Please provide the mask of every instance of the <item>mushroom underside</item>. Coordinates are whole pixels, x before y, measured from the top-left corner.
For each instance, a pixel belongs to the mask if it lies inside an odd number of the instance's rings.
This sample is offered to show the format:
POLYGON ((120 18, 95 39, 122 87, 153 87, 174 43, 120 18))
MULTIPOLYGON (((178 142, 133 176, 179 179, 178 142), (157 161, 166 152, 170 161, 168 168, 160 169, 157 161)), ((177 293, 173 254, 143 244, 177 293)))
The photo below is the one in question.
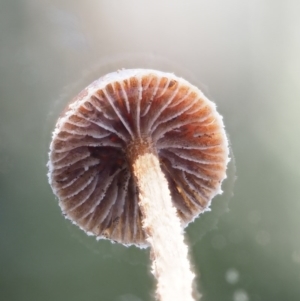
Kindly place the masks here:
POLYGON ((139 205, 138 189, 132 171, 132 164, 139 154, 148 152, 157 155, 161 168, 167 180, 173 203, 184 227, 208 207, 212 198, 221 191, 221 183, 224 178, 228 156, 227 143, 221 118, 215 109, 214 104, 207 100, 199 90, 185 81, 172 75, 149 71, 133 76, 112 81, 100 88, 103 79, 94 82, 76 97, 60 118, 56 126, 50 148, 49 159, 49 181, 59 201, 63 213, 84 230, 100 238, 107 238, 126 244, 146 245, 145 234, 142 225, 142 215, 139 205))

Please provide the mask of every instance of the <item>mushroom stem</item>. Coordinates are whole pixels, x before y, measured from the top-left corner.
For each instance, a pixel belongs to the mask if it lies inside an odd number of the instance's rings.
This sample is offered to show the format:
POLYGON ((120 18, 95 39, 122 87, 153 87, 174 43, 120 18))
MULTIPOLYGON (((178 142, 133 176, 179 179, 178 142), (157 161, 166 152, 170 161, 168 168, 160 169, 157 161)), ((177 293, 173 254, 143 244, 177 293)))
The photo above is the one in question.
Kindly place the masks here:
POLYGON ((185 301, 193 301, 193 281, 195 276, 191 269, 188 257, 188 250, 187 246, 184 242, 183 230, 180 224, 180 221, 175 208, 172 203, 170 192, 168 187, 168 183, 161 169, 157 156, 150 152, 137 156, 133 163, 133 172, 136 179, 139 192, 139 200, 143 218, 143 227, 147 236, 147 240, 151 247, 152 261, 152 272, 157 279, 157 297, 162 301, 172 301, 176 300, 185 301))

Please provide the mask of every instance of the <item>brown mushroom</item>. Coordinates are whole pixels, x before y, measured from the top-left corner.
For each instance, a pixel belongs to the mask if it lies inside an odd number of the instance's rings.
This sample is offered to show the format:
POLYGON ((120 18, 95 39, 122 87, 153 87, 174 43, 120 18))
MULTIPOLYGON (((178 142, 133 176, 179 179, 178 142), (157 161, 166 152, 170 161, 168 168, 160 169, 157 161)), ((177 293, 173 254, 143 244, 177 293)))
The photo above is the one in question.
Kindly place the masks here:
POLYGON ((226 168, 228 161, 228 145, 221 116, 217 112, 214 104, 205 97, 200 90, 183 79, 171 74, 153 70, 134 69, 115 72, 98 79, 82 91, 68 106, 57 122, 50 147, 49 160, 49 182, 64 214, 86 232, 100 238, 107 238, 128 245, 151 246, 153 257, 153 271, 158 280, 157 294, 161 300, 194 300, 192 296, 192 282, 194 277, 190 270, 186 247, 183 240, 182 229, 202 212, 208 209, 212 198, 221 191, 221 183, 226 176, 226 168), (188 285, 181 284, 187 280, 188 285))

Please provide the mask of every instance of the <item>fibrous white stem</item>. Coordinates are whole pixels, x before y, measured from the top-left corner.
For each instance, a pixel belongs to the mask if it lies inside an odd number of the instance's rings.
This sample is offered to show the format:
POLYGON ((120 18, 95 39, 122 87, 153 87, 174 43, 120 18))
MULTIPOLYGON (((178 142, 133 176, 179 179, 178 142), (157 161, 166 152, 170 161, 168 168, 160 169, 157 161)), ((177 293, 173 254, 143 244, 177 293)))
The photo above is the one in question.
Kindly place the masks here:
POLYGON ((157 295, 160 301, 194 301, 193 295, 193 281, 195 276, 191 270, 188 255, 188 249, 184 241, 183 231, 175 207, 173 206, 167 180, 161 170, 158 159, 153 153, 147 153, 137 157, 133 164, 133 171, 136 178, 139 191, 139 201, 143 217, 143 227, 147 235, 147 240, 151 246, 152 260, 152 271, 157 280, 157 295))

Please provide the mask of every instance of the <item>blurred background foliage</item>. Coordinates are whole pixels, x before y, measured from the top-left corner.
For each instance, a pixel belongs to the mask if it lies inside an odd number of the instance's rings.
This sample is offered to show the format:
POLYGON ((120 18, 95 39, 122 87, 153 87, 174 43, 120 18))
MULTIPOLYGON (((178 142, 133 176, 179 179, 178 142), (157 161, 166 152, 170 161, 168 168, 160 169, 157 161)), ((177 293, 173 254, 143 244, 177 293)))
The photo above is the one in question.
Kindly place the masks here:
POLYGON ((44 301, 79 300, 146 301, 153 300, 154 283, 149 266, 149 251, 118 245, 88 237, 63 217, 47 181, 47 153, 53 127, 60 111, 71 98, 94 79, 108 72, 124 67, 150 67, 172 72, 184 77, 200 87, 216 104, 223 115, 235 160, 231 161, 228 179, 224 185, 224 194, 213 201, 212 211, 204 214, 188 227, 186 234, 204 301, 296 301, 300 300, 300 187, 300 118, 300 58, 300 2, 296 0, 207 0, 189 1, 91 0, 87 1, 55 0, 0 0, 0 291, 0 300, 44 301))

